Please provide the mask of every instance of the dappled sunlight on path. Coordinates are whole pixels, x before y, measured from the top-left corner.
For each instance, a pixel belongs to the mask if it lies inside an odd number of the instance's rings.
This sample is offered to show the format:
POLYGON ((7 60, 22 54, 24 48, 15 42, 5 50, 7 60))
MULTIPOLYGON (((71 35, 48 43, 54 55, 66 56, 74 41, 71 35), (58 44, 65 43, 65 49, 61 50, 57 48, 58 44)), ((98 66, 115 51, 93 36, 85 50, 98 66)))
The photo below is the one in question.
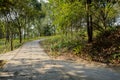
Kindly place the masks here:
POLYGON ((5 65, 3 70, 0 73, 0 80, 119 80, 120 78, 120 74, 114 72, 109 69, 105 68, 89 67, 82 64, 78 64, 72 61, 56 60, 50 58, 44 51, 39 44, 39 40, 37 40, 35 41, 29 42, 25 44, 20 48, 16 50, 0 56, 0 59, 4 60, 8 60, 7 64, 5 65))

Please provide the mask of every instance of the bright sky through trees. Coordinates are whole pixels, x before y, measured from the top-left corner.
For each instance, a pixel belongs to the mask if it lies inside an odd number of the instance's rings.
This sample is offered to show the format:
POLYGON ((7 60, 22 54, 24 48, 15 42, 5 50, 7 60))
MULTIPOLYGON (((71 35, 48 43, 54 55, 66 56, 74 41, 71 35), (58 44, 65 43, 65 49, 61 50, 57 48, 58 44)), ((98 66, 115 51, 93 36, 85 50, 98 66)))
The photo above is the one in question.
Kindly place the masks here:
MULTIPOLYGON (((44 2, 48 2, 48 0, 43 0, 44 2)), ((41 0, 38 0, 39 3, 41 0)))

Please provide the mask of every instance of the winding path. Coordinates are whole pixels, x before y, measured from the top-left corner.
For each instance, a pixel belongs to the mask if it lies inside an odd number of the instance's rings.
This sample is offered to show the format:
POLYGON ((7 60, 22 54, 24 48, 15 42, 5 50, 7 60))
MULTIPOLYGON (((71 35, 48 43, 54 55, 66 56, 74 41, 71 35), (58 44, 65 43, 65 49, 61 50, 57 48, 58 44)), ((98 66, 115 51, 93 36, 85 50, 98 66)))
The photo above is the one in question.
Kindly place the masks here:
POLYGON ((49 57, 44 51, 39 44, 39 40, 37 40, 35 41, 29 42, 25 44, 20 48, 14 51, 9 52, 5 54, 0 55, 0 59, 2 60, 6 60, 8 61, 7 63, 1 71, 0 74, 0 80, 120 80, 120 74, 111 70, 112 69, 99 67, 97 69, 96 65, 95 67, 89 67, 82 64, 78 64, 72 61, 54 60, 49 57))

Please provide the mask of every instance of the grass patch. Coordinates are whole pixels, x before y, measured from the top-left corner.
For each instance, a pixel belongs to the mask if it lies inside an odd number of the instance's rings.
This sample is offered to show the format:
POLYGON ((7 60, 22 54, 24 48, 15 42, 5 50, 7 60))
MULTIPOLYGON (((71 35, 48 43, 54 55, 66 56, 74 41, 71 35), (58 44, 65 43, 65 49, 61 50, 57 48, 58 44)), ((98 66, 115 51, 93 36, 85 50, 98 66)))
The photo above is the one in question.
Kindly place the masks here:
POLYGON ((85 41, 83 39, 85 38, 81 37, 72 37, 72 38, 67 36, 67 37, 64 35, 55 35, 57 36, 52 36, 47 38, 47 39, 42 42, 43 47, 44 45, 45 52, 46 50, 49 54, 50 55, 55 57, 66 54, 73 53, 73 55, 79 55, 82 49, 83 46, 84 48, 85 41))
MULTIPOLYGON (((22 40, 24 41, 21 43, 19 43, 19 39, 14 39, 13 42, 13 47, 14 49, 18 48, 24 44, 25 43, 30 41, 37 40, 45 38, 50 38, 46 36, 44 37, 38 37, 30 38, 26 39, 28 38, 22 40)), ((3 53, 7 52, 11 50, 10 47, 10 41, 9 43, 5 43, 5 39, 0 39, 0 54, 3 53)))
MULTIPOLYGON (((5 39, 0 39, 0 54, 3 53, 7 52, 11 50, 10 47, 11 49, 10 45, 10 41, 9 43, 5 43, 5 39)), ((14 49, 18 48, 24 44, 24 43, 29 41, 36 40, 40 39, 42 37, 37 37, 35 38, 25 39, 24 38, 22 43, 19 43, 19 39, 14 39, 13 42, 13 47, 14 49)))
MULTIPOLYGON (((10 43, 5 43, 5 39, 0 39, 0 54, 3 53, 7 52, 11 50, 10 47, 10 43)), ((21 46, 21 45, 24 43, 20 44, 18 39, 16 39, 13 41, 13 45, 14 49, 15 49, 21 46)))

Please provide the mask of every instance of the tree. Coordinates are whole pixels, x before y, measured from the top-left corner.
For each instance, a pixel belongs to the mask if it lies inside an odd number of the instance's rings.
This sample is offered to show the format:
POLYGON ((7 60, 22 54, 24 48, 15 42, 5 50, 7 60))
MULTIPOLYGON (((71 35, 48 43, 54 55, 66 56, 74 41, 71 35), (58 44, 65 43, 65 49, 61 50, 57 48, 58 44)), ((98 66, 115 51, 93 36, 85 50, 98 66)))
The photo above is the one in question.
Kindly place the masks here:
POLYGON ((92 0, 87 0, 86 5, 87 18, 87 28, 88 40, 89 43, 92 42, 93 31, 92 20, 91 7, 92 0))
MULTIPOLYGON (((20 45, 22 43, 23 39, 23 33, 25 33, 26 34, 27 32, 27 37, 30 37, 29 34, 33 33, 28 31, 31 29, 31 25, 33 25, 36 18, 38 21, 40 18, 44 16, 44 15, 41 10, 41 3, 37 2, 37 0, 16 0, 18 1, 14 0, 1 0, 0 3, 0 23, 3 23, 1 24, 0 24, 0 28, 1 34, 0 38, 4 38, 6 34, 6 44, 10 42, 11 46, 11 50, 13 50, 13 42, 14 38, 20 37, 19 38, 20 45), (18 37, 14 37, 14 35, 16 36, 18 37)), ((35 32, 34 30, 33 32, 35 32)), ((24 36, 25 38, 25 35, 24 36)))
POLYGON ((62 32, 63 35, 66 35, 66 37, 69 37, 69 34, 72 39, 74 35, 72 34, 75 33, 75 29, 77 33, 82 26, 83 26, 82 23, 83 22, 84 24, 85 18, 85 13, 84 15, 85 11, 85 8, 83 4, 82 5, 81 1, 68 0, 64 1, 56 1, 50 0, 49 7, 51 11, 50 14, 51 12, 50 19, 51 17, 51 22, 54 24, 51 24, 56 26, 55 30, 56 29, 58 30, 56 31, 62 32))

